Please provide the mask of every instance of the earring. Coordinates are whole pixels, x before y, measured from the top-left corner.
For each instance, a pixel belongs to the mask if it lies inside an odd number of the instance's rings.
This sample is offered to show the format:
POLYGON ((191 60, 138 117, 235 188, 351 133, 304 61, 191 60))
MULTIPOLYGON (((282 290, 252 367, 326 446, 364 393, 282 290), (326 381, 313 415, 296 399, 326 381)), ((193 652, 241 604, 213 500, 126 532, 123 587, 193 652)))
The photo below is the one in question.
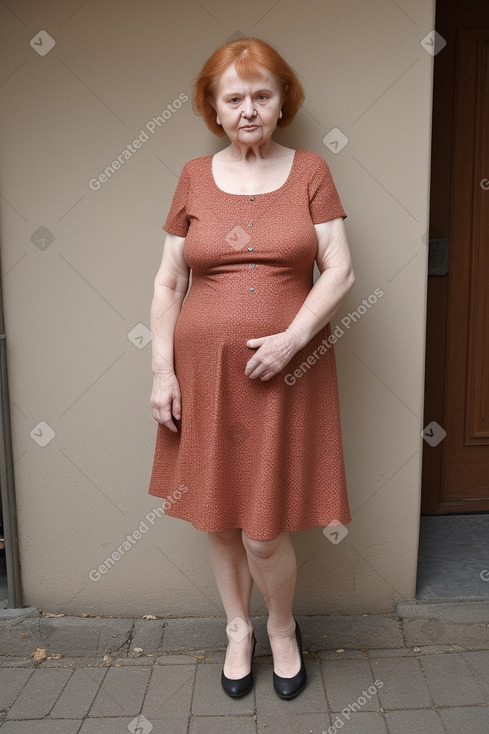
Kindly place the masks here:
POLYGON ((282 110, 280 110, 279 117, 280 120, 282 117, 282 110))
POLYGON ((216 121, 217 125, 221 125, 220 119, 219 116, 216 116, 216 121))

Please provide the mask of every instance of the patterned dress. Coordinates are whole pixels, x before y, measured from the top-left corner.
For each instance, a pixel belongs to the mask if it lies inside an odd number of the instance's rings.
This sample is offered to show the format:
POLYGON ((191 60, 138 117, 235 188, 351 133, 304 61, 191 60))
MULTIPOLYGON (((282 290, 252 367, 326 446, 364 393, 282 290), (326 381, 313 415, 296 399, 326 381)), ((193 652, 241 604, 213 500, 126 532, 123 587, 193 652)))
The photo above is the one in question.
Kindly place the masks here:
POLYGON ((344 469, 333 336, 329 324, 316 334, 275 377, 265 382, 245 376, 245 365, 255 351, 246 346, 247 339, 283 332, 291 323, 312 287, 317 244, 314 224, 346 216, 326 162, 314 152, 297 150, 286 183, 272 192, 252 196, 226 193, 216 185, 212 171, 212 155, 191 160, 183 168, 163 230, 185 238, 184 258, 192 272, 192 284, 177 320, 174 336, 174 364, 182 395, 182 412, 177 435, 158 423, 149 494, 166 499, 165 514, 191 522, 198 529, 211 532, 240 528, 252 539, 271 540, 281 532, 351 522, 344 469))

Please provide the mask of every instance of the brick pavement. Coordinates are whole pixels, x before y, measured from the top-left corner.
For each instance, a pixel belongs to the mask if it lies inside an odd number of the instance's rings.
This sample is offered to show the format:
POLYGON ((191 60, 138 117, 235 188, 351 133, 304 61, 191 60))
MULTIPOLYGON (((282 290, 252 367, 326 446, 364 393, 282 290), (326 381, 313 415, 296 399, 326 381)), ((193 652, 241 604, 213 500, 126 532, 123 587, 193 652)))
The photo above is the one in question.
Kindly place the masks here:
POLYGON ((272 661, 266 635, 265 618, 253 618, 258 643, 253 665, 256 686, 244 699, 231 699, 221 690, 220 675, 226 642, 224 619, 168 619, 146 620, 104 618, 46 617, 33 609, 0 611, 0 734, 206 734, 385 734, 487 734, 489 730, 489 601, 432 605, 398 604, 397 614, 298 618, 301 624, 309 683, 304 692, 290 702, 279 699, 272 689, 272 661), (37 661, 32 656, 36 649, 44 650, 37 661))

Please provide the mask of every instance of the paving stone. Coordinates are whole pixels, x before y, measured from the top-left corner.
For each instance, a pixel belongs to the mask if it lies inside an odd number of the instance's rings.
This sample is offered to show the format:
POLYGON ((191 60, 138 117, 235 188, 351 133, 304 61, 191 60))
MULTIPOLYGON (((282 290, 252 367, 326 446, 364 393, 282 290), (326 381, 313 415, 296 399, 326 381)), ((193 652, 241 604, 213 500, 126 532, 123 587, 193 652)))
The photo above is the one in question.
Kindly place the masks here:
POLYGON ((489 702, 489 651, 486 650, 461 653, 461 656, 470 668, 479 686, 484 693, 487 702, 489 702))
POLYGON ((333 660, 356 659, 361 659, 367 657, 367 652, 363 650, 345 649, 340 653, 335 650, 319 650, 317 653, 318 658, 322 660, 333 660))
POLYGON ((0 656, 0 668, 7 667, 15 667, 30 668, 34 669, 38 667, 38 663, 34 661, 32 657, 26 658, 11 656, 0 656))
POLYGON ((418 658, 373 658, 372 667, 375 679, 383 683, 382 687, 378 686, 381 704, 384 709, 431 708, 433 703, 427 689, 418 658))
MULTIPOLYGON (((129 725, 133 722, 135 717, 128 718, 124 717, 103 717, 101 718, 90 718, 85 720, 78 734, 128 734, 129 730, 129 725)), ((153 734, 166 734, 166 732, 173 734, 185 734, 185 730, 181 729, 168 729, 164 732, 155 727, 151 730, 147 724, 147 729, 153 734)), ((137 734, 147 734, 141 728, 138 730, 136 729, 137 734)), ((142 720, 138 719, 139 723, 142 720)))
POLYGON ((0 609, 0 622, 11 619, 30 618, 34 617, 39 619, 40 614, 36 607, 21 607, 17 608, 12 608, 0 609))
POLYGON ((135 620, 128 652, 132 654, 135 648, 142 648, 144 653, 151 652, 157 653, 161 650, 165 625, 162 620, 147 620, 142 619, 135 620))
MULTIPOLYGON (((256 651, 253 660, 253 665, 256 666, 265 665, 269 665, 273 664, 273 655, 263 655, 257 656, 256 651)), ((221 666, 224 662, 225 658, 225 651, 222 656, 221 666)), ((307 652, 303 654, 305 657, 309 655, 307 652)), ((317 656, 314 657, 317 658, 317 656)), ((214 659, 214 654, 213 657, 214 659)), ((219 661, 214 661, 217 662, 219 661)))
POLYGON ((104 662, 101 656, 95 658, 62 656, 59 658, 47 658, 38 666, 42 668, 64 667, 74 669, 78 668, 97 667, 108 667, 104 662))
MULTIPOLYGON (((155 719, 150 723, 153 727, 150 734, 187 734, 189 725, 189 715, 171 715, 162 720, 155 719)), ((136 734, 145 734, 144 730, 142 731, 136 730, 136 734)), ((99 731, 94 731, 93 734, 99 734, 99 731)), ((121 734, 119 730, 113 734, 121 734)))
POLYGON ((107 673, 89 712, 89 717, 135 716, 140 712, 147 685, 152 669, 148 667, 137 667, 109 667, 107 673))
POLYGON ((368 711, 378 711, 380 704, 368 659, 341 660, 333 660, 322 662, 326 691, 326 696, 332 712, 339 712, 344 709, 368 711))
POLYGON ((54 705, 64 687, 72 674, 72 671, 65 669, 36 669, 32 674, 13 705, 7 713, 7 719, 40 719, 48 714, 54 705))
POLYGON ((446 730, 446 734, 486 734, 489 730, 489 708, 485 707, 462 707, 460 708, 440 708, 439 713, 446 730))
MULTIPOLYGON (((381 714, 372 712, 356 712, 347 719, 339 715, 333 714, 331 718, 332 724, 332 728, 331 732, 341 731, 345 734, 388 734, 385 722, 381 714), (338 725, 341 721, 344 728, 338 725)), ((324 734, 329 734, 326 729, 324 734)))
POLYGON ((320 663, 305 662, 308 675, 308 682, 306 688, 296 698, 284 701, 273 690, 273 665, 257 666, 255 670, 255 691, 258 710, 265 716, 279 715, 285 713, 326 713, 328 709, 321 673, 320 663))
POLYGON ((422 659, 421 664, 434 701, 437 706, 464 706, 486 702, 486 698, 480 688, 471 669, 461 655, 453 654, 444 656, 427 656, 422 659))
POLYGON ((0 623, 0 654, 27 657, 39 646, 39 627, 40 621, 36 618, 23 618, 21 617, 8 619, 0 623))
MULTIPOLYGON (((193 716, 190 720, 189 730, 189 734, 216 734, 216 732, 232 732, 232 734, 256 734, 256 724, 254 718, 250 716, 234 716, 218 717, 214 716, 198 717, 193 716)), ((271 730, 267 729, 267 734, 272 734, 271 730)))
MULTIPOLYGON (((224 692, 221 685, 221 677, 222 665, 207 663, 196 667, 195 690, 191 712, 193 716, 217 715, 224 716, 239 714, 244 715, 254 714, 254 695, 253 690, 247 695, 237 699, 233 699, 224 692)), ((256 679, 256 669, 254 665, 254 676, 256 679)))
POLYGON ((134 622, 132 619, 92 618, 69 617, 51 618, 42 616, 37 618, 12 618, 0 623, 0 654, 29 657, 37 647, 45 648, 51 653, 59 653, 71 656, 85 656, 90 657, 107 653, 118 649, 128 642, 134 622))
POLYGON ((385 715, 390 734, 425 734, 429 731, 429 734, 446 734, 443 725, 436 711, 428 708, 423 710, 400 711, 392 712, 386 712, 385 715))
POLYGON ((190 655, 180 654, 181 655, 175 654, 164 654, 166 655, 159 656, 155 659, 156 664, 165 665, 184 665, 195 664, 199 662, 198 658, 190 655))
POLYGON ((0 669, 0 710, 4 710, 11 707, 18 696, 26 684, 29 678, 33 674, 33 670, 17 669, 0 669))
POLYGON ((416 601, 411 601, 401 602, 396 605, 396 614, 402 619, 435 619, 453 622, 472 624, 484 622, 489 624, 489 600, 476 600, 470 601, 453 599, 435 603, 416 601))
MULTIPOLYGON (((226 654, 226 649, 221 650, 207 651, 198 651, 191 655, 195 662, 199 664, 212 663, 223 665, 226 654)), ((259 654, 257 652, 259 645, 258 640, 257 642, 254 659, 257 664, 267 657, 259 654)))
POLYGON ((304 649, 309 651, 330 650, 340 648, 352 648, 356 649, 369 648, 404 648, 404 642, 400 620, 395 615, 350 615, 348 616, 319 616, 299 618, 303 641, 304 649))
POLYGON ((196 619, 193 618, 189 619, 174 619, 166 620, 164 635, 161 649, 165 652, 174 652, 194 650, 212 650, 225 649, 227 645, 227 639, 225 631, 226 620, 223 618, 216 618, 196 619))
POLYGON ((174 667, 168 666, 154 666, 151 670, 151 676, 143 707, 142 712, 150 721, 159 720, 166 720, 172 717, 190 716, 190 705, 194 688, 195 670, 195 665, 179 665, 174 667))
POLYGON ((368 654, 372 657, 419 657, 424 655, 441 654, 456 652, 460 652, 464 649, 459 646, 449 645, 427 645, 423 646, 418 646, 395 649, 369 649, 368 654))
POLYGON ((137 666, 151 666, 155 665, 156 657, 154 656, 139 655, 141 656, 112 658, 111 663, 112 666, 128 666, 132 665, 137 666))
POLYGON ((82 719, 87 715, 104 678, 107 673, 107 669, 97 668, 79 668, 74 671, 51 712, 50 716, 54 718, 77 718, 82 719))
POLYGON ((88 618, 66 617, 62 618, 41 618, 41 629, 39 637, 40 645, 50 652, 73 656, 82 656, 93 657, 110 653, 120 649, 129 641, 134 622, 132 619, 88 618))
POLYGON ((489 631, 486 624, 460 624, 434 619, 425 620, 413 619, 405 619, 402 623, 406 645, 410 647, 433 644, 442 645, 446 644, 457 645, 468 648, 489 649, 489 631))
MULTIPOLYGON (((13 656, 7 656, 0 659, 0 668, 14 667, 31 668, 31 669, 64 667, 73 669, 81 667, 109 667, 101 655, 94 658, 80 657, 73 657, 61 655, 60 657, 48 657, 42 661, 35 661, 32 657, 26 658, 20 658, 13 656)), ((125 662, 134 660, 132 658, 123 658, 125 662)), ((115 658, 113 662, 120 662, 121 659, 115 658)))
MULTIPOLYGON (((6 721, 0 728, 1 734, 78 734, 82 720, 54 720, 40 719, 42 720, 18 721, 6 721)), ((117 733, 115 729, 113 734, 121 734, 120 727, 117 733)), ((102 734, 102 732, 98 732, 95 734, 102 734)))
MULTIPOLYGON (((305 713, 299 714, 277 713, 267 716, 259 713, 257 717, 258 731, 268 734, 319 734, 326 733, 330 723, 330 716, 326 713, 305 713)), ((284 706, 289 702, 285 701, 284 706)))

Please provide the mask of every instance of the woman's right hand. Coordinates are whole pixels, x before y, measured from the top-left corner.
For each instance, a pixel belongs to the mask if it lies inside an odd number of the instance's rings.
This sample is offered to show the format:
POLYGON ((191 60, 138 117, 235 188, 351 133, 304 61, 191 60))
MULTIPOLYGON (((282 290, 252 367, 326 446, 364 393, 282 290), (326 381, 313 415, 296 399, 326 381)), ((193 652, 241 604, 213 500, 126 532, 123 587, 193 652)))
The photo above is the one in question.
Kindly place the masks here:
POLYGON ((154 419, 159 423, 165 426, 174 433, 178 433, 178 429, 173 420, 174 417, 178 421, 181 417, 181 396, 179 384, 176 375, 172 373, 153 374, 153 387, 150 399, 154 419))

